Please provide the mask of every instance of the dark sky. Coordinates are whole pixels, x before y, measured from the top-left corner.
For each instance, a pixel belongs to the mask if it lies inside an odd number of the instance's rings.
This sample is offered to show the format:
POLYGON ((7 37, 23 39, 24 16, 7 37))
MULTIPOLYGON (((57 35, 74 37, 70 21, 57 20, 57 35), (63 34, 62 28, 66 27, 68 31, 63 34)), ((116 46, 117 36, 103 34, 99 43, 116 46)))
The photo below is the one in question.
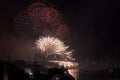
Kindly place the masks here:
MULTIPOLYGON (((66 18, 71 30, 71 34, 68 40, 71 46, 75 51, 74 53, 79 62, 79 60, 84 60, 85 58, 96 59, 94 60, 101 58, 109 60, 116 61, 116 60, 120 61, 119 56, 120 58, 120 41, 119 36, 120 38, 120 34, 119 12, 119 7, 120 9, 119 2, 116 0, 46 0, 46 3, 48 3, 61 12, 65 17, 66 18)), ((28 55, 33 53, 31 49, 32 45, 32 41, 28 40, 18 40, 11 32, 11 30, 13 26, 13 20, 16 15, 22 11, 29 5, 33 2, 37 1, 41 1, 39 0, 1 0, 0 3, 0 59, 4 60, 8 58, 7 57, 9 54, 11 58, 11 60, 18 59, 22 59, 24 55, 24 59, 27 60, 32 60, 32 55, 28 55)))

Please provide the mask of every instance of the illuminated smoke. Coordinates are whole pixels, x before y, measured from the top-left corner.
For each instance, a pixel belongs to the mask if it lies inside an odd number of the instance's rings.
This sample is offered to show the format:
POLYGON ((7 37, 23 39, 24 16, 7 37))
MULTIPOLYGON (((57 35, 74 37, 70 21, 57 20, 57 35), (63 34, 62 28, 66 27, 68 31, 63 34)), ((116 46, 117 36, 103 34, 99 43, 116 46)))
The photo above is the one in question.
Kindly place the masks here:
POLYGON ((69 59, 73 60, 75 59, 70 56, 73 54, 70 54, 74 51, 72 50, 68 50, 69 46, 67 46, 63 43, 65 42, 63 42, 57 38, 48 36, 44 37, 40 37, 36 42, 37 47, 41 54, 45 55, 47 57, 51 55, 59 55, 61 58, 65 60, 69 59))

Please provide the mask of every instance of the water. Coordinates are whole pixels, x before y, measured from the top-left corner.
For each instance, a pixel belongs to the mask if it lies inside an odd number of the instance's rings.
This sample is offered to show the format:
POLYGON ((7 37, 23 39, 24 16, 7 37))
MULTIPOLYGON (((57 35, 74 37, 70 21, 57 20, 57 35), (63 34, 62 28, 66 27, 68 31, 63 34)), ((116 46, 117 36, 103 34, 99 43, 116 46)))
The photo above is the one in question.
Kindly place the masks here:
POLYGON ((105 70, 92 71, 84 70, 85 71, 81 71, 79 74, 79 79, 77 80, 120 80, 120 71, 114 70, 113 71, 105 70))

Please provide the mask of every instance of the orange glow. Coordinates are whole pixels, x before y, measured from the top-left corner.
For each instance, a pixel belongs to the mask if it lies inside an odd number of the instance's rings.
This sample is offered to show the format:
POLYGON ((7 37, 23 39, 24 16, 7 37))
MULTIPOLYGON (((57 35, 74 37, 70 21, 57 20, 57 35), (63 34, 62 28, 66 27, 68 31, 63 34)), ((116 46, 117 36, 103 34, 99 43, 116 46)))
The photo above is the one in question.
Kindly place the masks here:
POLYGON ((69 74, 75 78, 75 80, 79 79, 78 78, 79 70, 77 69, 68 69, 69 74))

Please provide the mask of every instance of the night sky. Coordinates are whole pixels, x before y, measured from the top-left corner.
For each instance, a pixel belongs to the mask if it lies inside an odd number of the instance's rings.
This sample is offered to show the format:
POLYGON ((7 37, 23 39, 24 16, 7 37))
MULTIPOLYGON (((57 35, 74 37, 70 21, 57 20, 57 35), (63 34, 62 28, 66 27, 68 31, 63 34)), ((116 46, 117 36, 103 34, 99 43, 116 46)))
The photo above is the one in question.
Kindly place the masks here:
MULTIPOLYGON (((70 31, 70 36, 66 39, 71 47, 71 48, 75 50, 74 55, 74 57, 79 61, 77 62, 83 61, 86 59, 95 60, 104 59, 102 60, 113 62, 120 62, 120 38, 119 40, 120 35, 120 31, 119 14, 119 10, 120 6, 118 1, 116 0, 45 0, 45 3, 49 4, 48 3, 61 12, 64 16, 70 28, 71 32, 70 31)), ((36 1, 41 1, 39 0, 6 0, 2 1, 2 0, 0 2, 0 59, 3 60, 7 60, 9 54, 10 58, 10 60, 21 60, 19 59, 28 60, 32 60, 33 52, 31 48, 33 48, 33 41, 31 40, 24 39, 19 39, 12 33, 13 21, 14 18, 17 14, 26 9, 26 7, 36 1)))

